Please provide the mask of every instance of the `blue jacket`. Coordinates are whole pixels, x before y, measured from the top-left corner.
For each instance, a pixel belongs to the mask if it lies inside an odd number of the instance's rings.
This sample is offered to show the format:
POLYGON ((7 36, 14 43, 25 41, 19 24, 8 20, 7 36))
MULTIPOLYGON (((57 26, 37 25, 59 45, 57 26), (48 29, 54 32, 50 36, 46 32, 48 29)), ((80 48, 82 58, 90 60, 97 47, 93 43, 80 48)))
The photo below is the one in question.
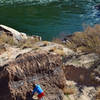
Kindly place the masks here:
POLYGON ((36 91, 38 94, 41 94, 43 91, 40 86, 41 85, 36 85, 33 91, 32 92, 33 95, 36 91))

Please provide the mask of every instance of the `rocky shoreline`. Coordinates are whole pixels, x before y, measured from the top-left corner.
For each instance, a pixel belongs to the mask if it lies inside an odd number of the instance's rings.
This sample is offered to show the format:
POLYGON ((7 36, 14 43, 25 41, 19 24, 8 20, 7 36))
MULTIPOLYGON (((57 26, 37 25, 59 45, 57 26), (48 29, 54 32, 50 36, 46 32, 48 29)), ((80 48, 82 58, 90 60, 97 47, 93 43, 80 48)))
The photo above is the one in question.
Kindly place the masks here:
POLYGON ((13 29, 3 25, 0 25, 0 100, 30 100, 30 96, 33 86, 32 88, 32 83, 35 81, 39 84, 41 85, 45 92, 45 99, 48 100, 100 100, 100 64, 99 59, 100 61, 100 55, 96 53, 92 52, 78 52, 71 49, 62 44, 54 43, 55 42, 42 41, 41 37, 37 36, 27 36, 25 33, 19 32, 13 29))

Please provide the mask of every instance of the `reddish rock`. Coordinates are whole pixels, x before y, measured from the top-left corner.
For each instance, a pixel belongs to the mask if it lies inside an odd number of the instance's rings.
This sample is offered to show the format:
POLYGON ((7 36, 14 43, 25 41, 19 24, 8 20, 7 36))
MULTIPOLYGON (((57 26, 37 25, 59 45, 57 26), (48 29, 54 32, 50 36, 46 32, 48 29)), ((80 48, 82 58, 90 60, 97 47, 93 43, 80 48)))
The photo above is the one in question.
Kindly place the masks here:
POLYGON ((46 96, 45 96, 47 100, 62 100, 63 98, 63 93, 61 89, 63 89, 64 88, 66 79, 65 79, 63 71, 61 67, 62 63, 61 61, 61 57, 58 55, 50 53, 44 52, 28 52, 30 53, 23 54, 17 57, 15 60, 10 62, 3 66, 0 66, 0 100, 30 100, 30 94, 32 90, 32 84, 35 80, 38 84, 40 84, 43 89, 44 89, 46 96))

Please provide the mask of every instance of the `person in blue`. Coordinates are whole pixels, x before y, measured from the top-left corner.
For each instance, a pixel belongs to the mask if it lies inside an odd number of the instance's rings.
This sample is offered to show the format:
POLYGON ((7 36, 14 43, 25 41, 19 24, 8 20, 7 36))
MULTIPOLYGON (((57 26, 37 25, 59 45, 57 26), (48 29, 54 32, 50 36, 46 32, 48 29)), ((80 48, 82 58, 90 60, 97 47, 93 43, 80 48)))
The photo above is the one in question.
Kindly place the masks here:
POLYGON ((36 91, 38 94, 38 99, 41 100, 45 100, 43 99, 44 95, 44 92, 42 88, 41 89, 40 85, 33 83, 33 86, 32 97, 36 91))

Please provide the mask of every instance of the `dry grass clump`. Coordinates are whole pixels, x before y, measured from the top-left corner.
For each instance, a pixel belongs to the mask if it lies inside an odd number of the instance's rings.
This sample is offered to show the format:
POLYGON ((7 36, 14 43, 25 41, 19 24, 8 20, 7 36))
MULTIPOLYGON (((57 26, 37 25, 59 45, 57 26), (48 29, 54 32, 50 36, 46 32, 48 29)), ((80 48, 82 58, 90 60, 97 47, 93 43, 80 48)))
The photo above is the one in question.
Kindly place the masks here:
POLYGON ((58 54, 62 56, 64 56, 64 51, 59 49, 57 49, 54 51, 57 55, 58 54))
POLYGON ((17 46, 23 49, 26 48, 33 48, 34 47, 34 43, 40 41, 36 38, 34 38, 34 39, 30 37, 28 37, 28 39, 23 40, 18 43, 17 46))
POLYGON ((62 44, 62 41, 58 38, 53 38, 52 42, 53 42, 57 43, 62 44))
POLYGON ((62 56, 64 56, 64 51, 60 49, 54 48, 53 48, 49 50, 49 52, 53 52, 62 56))
POLYGON ((0 37, 0 45, 4 44, 15 45, 15 44, 14 40, 12 36, 8 35, 4 32, 1 32, 0 37))
POLYGON ((66 43, 66 46, 76 51, 89 52, 91 52, 100 53, 100 49, 99 51, 100 47, 100 25, 96 25, 92 28, 93 27, 89 27, 83 32, 76 32, 73 36, 72 34, 72 38, 71 36, 69 42, 66 43))
POLYGON ((1 54, 6 51, 6 49, 5 44, 14 45, 15 45, 15 43, 12 37, 13 36, 8 35, 4 32, 0 32, 0 54, 1 54))
POLYGON ((66 86, 63 90, 64 94, 66 95, 70 95, 76 93, 76 91, 75 87, 70 86, 66 86))

